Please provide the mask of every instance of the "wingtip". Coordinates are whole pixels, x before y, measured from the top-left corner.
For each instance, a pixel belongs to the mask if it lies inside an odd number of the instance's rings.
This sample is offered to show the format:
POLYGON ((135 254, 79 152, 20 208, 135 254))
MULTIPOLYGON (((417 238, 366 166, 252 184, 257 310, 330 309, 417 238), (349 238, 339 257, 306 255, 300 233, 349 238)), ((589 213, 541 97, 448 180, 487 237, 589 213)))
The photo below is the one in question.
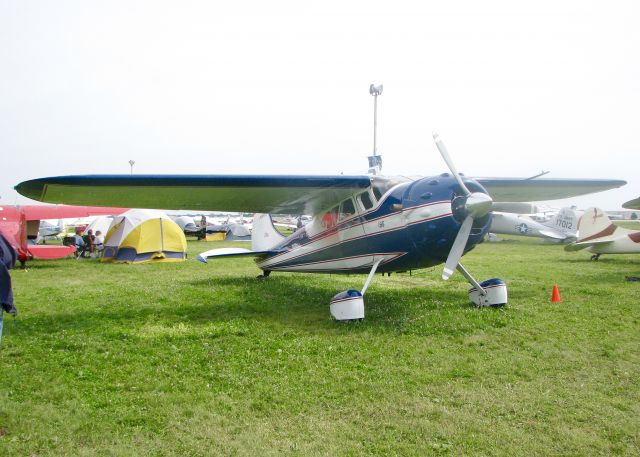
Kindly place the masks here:
POLYGON ((24 181, 14 186, 14 190, 16 190, 19 194, 31 199, 41 201, 44 188, 44 185, 38 180, 27 180, 29 181, 24 181))
POLYGON ((203 263, 207 263, 207 262, 206 258, 201 256, 202 255, 198 255, 197 254, 196 259, 199 261, 203 263))

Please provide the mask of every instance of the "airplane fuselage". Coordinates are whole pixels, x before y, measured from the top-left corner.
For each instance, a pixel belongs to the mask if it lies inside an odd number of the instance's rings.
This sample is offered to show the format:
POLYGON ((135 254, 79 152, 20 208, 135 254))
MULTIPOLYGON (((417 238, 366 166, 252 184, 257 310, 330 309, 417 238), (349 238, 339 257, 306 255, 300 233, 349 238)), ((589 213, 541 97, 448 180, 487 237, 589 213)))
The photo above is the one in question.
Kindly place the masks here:
MULTIPOLYGON (((447 258, 464 217, 460 208, 464 198, 455 194, 459 188, 455 180, 448 173, 440 176, 402 182, 387 190, 370 209, 358 208, 358 196, 354 196, 355 214, 327 226, 326 214, 322 213, 315 216, 311 222, 272 248, 279 253, 255 260, 261 269, 273 271, 367 273, 377 260, 382 260, 377 271, 383 272, 402 271, 428 267, 443 263, 447 258)), ((483 239, 489 228, 492 219, 490 215, 475 223, 464 252, 470 250, 483 239)), ((476 181, 466 180, 467 186, 474 191, 486 192, 476 181)))
POLYGON ((640 232, 635 231, 626 231, 612 238, 610 243, 593 245, 587 248, 588 251, 597 254, 629 254, 640 253, 640 232))

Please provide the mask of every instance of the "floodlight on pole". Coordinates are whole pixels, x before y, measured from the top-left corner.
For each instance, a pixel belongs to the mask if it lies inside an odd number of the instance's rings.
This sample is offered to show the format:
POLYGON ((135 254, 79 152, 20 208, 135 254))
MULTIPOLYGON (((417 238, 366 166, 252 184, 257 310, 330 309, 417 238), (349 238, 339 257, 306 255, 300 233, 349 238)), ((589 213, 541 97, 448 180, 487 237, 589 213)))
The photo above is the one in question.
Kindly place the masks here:
POLYGON ((131 171, 131 176, 133 173, 133 167, 135 163, 135 161, 133 160, 129 160, 130 167, 131 171))
POLYGON ((378 156, 377 151, 377 97, 382 94, 383 88, 383 84, 371 84, 369 90, 370 94, 374 97, 374 111, 373 146, 373 156, 369 156, 369 172, 373 174, 377 174, 381 169, 381 156, 378 156))

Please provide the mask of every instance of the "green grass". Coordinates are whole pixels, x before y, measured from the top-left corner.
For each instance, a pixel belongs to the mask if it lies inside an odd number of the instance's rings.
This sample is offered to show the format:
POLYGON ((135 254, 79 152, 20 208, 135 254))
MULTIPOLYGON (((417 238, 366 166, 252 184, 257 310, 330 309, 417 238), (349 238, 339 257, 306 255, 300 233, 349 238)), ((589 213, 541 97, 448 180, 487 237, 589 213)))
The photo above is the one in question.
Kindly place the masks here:
POLYGON ((189 261, 180 264, 132 265, 102 264, 94 260, 33 262, 29 271, 12 271, 19 318, 5 317, 5 330, 0 351, 0 456, 89 456, 152 455, 156 456, 407 455, 585 455, 638 455, 640 451, 640 283, 625 282, 625 275, 640 275, 638 256, 603 256, 599 262, 589 262, 589 252, 565 253, 560 246, 509 240, 479 246, 463 260, 478 279, 500 276, 510 284, 510 303, 505 309, 477 309, 467 304, 467 283, 457 274, 448 282, 440 281, 440 268, 387 277, 377 275, 366 295, 366 320, 340 324, 329 319, 328 300, 343 289, 362 287, 364 276, 273 273, 267 281, 254 280, 259 271, 250 259, 229 259, 204 265, 194 260, 196 253, 222 243, 189 242, 189 261), (564 303, 549 303, 553 283, 558 283, 564 303))
POLYGON ((640 221, 636 220, 618 220, 613 222, 615 223, 613 224, 620 226, 624 228, 635 230, 640 230, 640 221))

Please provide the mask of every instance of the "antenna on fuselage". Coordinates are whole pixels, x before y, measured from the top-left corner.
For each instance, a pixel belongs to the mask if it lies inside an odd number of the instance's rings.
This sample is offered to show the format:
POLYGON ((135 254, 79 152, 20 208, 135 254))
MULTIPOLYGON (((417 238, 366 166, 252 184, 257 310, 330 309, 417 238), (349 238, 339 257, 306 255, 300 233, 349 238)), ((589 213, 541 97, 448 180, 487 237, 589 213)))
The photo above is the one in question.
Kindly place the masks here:
POLYGON ((373 175, 380 174, 382 165, 382 160, 381 156, 377 154, 377 97, 382 94, 383 88, 383 84, 376 85, 371 83, 369 90, 370 94, 374 97, 374 108, 373 143, 373 155, 368 157, 369 167, 368 173, 373 175))
POLYGON ((542 170, 540 173, 530 177, 529 177, 524 180, 533 180, 537 178, 545 175, 549 173, 550 173, 550 171, 546 171, 542 170))

